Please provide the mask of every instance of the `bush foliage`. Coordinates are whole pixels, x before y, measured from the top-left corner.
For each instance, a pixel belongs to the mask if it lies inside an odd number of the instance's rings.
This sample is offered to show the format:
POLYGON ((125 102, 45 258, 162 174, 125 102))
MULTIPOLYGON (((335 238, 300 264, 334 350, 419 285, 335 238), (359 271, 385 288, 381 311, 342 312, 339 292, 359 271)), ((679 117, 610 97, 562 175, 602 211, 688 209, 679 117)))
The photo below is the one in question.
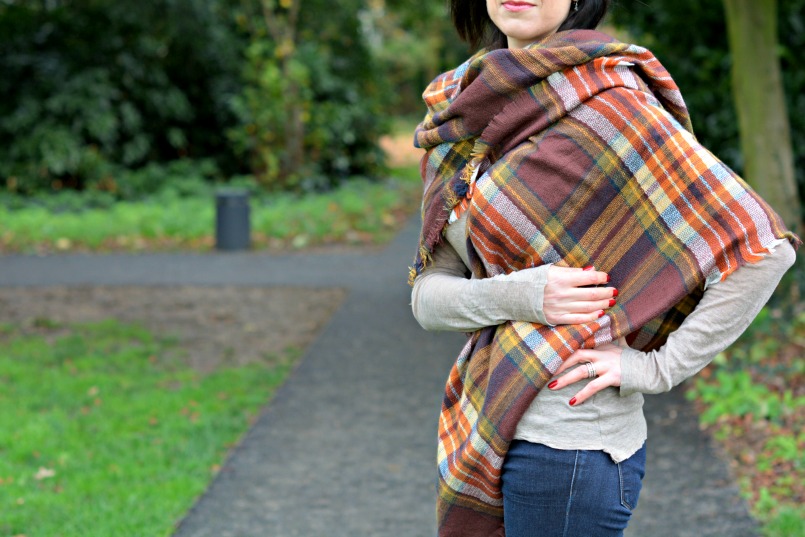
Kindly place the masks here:
POLYGON ((251 37, 245 52, 244 87, 232 103, 239 122, 227 132, 237 151, 246 158, 258 180, 264 187, 276 190, 320 190, 334 186, 352 175, 375 176, 382 169, 383 157, 376 143, 389 124, 382 111, 388 93, 364 39, 358 16, 363 4, 361 0, 346 0, 335 4, 321 0, 306 0, 302 9, 300 0, 261 0, 257 2, 244 2, 237 11, 236 19, 241 30, 251 37))
POLYGON ((106 191, 118 199, 151 192, 140 171, 148 164, 147 176, 175 161, 203 159, 215 167, 212 178, 253 172, 267 186, 298 189, 323 188, 355 175, 370 176, 378 172, 383 162, 375 143, 383 125, 379 105, 384 98, 356 16, 362 3, 356 0, 334 4, 311 0, 300 13, 290 70, 282 70, 282 53, 288 43, 276 42, 266 30, 265 21, 285 15, 287 0, 273 6, 273 0, 141 0, 133 3, 110 0, 6 0, 0 3, 0 187, 23 194, 70 189, 106 191), (287 139, 283 113, 289 110, 301 111, 302 156, 297 169, 283 169, 284 177, 269 174, 284 149, 275 141, 287 139), (270 8, 276 11, 267 19, 260 14, 270 8))
POLYGON ((233 120, 227 104, 229 96, 239 85, 237 69, 239 48, 237 37, 225 27, 211 3, 200 0, 144 0, 133 3, 98 0, 17 2, 0 7, 0 59, 4 75, 0 79, 0 175, 9 189, 24 193, 65 187, 98 189, 113 192, 127 187, 119 184, 119 167, 136 168, 148 162, 163 162, 182 157, 212 156, 226 157, 218 133, 233 120))

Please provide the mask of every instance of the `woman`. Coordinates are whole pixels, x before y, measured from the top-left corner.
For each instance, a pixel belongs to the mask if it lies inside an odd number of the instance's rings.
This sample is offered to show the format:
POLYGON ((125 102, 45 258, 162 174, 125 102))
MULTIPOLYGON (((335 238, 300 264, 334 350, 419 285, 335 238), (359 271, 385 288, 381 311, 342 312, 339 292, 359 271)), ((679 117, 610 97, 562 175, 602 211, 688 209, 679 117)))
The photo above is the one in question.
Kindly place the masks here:
POLYGON ((428 150, 423 160, 423 229, 412 275, 414 316, 425 328, 472 332, 449 377, 439 424, 439 536, 621 536, 638 499, 645 462, 646 423, 642 413, 643 393, 662 393, 700 370, 746 328, 796 257, 792 245, 800 243, 765 202, 695 140, 679 90, 651 52, 592 31, 608 9, 606 0, 451 0, 452 17, 460 36, 476 47, 486 36, 487 47, 456 69, 439 76, 423 93, 429 112, 416 133, 416 145, 428 150))

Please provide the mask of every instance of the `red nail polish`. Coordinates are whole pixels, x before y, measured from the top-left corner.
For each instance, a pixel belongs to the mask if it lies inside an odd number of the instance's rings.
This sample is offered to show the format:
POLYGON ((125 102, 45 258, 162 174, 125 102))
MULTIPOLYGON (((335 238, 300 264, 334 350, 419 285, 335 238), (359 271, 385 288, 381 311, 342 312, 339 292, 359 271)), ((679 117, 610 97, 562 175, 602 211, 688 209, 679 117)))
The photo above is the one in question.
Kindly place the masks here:
POLYGON ((598 317, 599 319, 605 315, 605 313, 603 310, 599 312, 598 317))
POLYGON ((608 284, 611 280, 611 277, 608 273, 606 277, 606 281, 608 284))
POLYGON ((617 288, 616 288, 614 289, 613 290, 613 297, 617 297, 619 294, 619 292, 617 288))
POLYGON ((576 397, 574 397, 569 401, 569 405, 572 406, 574 406, 575 405, 577 401, 576 397))
POLYGON ((583 268, 583 271, 589 271, 594 269, 594 266, 590 265, 583 268))
POLYGON ((559 381, 555 380, 548 384, 548 388, 551 389, 555 388, 559 381))
POLYGON ((609 300, 609 307, 612 307, 616 304, 616 300, 613 298, 609 300))

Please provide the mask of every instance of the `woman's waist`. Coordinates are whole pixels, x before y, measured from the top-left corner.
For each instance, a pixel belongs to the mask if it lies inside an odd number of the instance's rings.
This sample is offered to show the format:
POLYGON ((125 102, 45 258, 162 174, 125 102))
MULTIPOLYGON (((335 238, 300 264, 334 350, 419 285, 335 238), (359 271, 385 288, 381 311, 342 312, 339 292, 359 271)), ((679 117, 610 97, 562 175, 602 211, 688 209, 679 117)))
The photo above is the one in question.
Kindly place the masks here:
POLYGON ((622 398, 618 388, 610 387, 600 391, 582 404, 571 407, 567 402, 586 385, 587 381, 575 383, 561 390, 543 389, 534 400, 521 419, 516 430, 515 437, 566 449, 602 449, 611 453, 643 442, 646 438, 646 426, 643 414, 643 396, 639 392, 622 398))

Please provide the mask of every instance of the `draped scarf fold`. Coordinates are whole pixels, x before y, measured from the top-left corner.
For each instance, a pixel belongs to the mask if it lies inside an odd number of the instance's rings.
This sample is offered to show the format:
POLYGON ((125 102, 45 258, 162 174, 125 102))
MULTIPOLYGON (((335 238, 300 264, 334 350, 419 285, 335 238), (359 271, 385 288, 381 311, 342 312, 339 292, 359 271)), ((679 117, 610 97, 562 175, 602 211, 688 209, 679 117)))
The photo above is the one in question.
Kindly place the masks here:
POLYGON ((799 243, 769 206, 735 174, 696 141, 681 93, 665 69, 649 51, 594 31, 578 30, 558 33, 524 49, 483 50, 456 69, 436 77, 423 94, 429 112, 415 133, 415 144, 427 151, 421 163, 424 189, 420 243, 410 279, 425 269, 454 207, 465 200, 468 213, 467 242, 473 277, 484 278, 549 263, 573 267, 591 265, 608 273, 619 292, 618 304, 596 322, 554 327, 515 321, 473 332, 448 377, 439 424, 438 451, 438 520, 440 537, 504 536, 500 477, 502 464, 517 424, 540 389, 575 350, 594 347, 624 336, 632 347, 644 350, 656 349, 694 307, 706 285, 723 279, 741 265, 759 261, 780 238, 799 243))

